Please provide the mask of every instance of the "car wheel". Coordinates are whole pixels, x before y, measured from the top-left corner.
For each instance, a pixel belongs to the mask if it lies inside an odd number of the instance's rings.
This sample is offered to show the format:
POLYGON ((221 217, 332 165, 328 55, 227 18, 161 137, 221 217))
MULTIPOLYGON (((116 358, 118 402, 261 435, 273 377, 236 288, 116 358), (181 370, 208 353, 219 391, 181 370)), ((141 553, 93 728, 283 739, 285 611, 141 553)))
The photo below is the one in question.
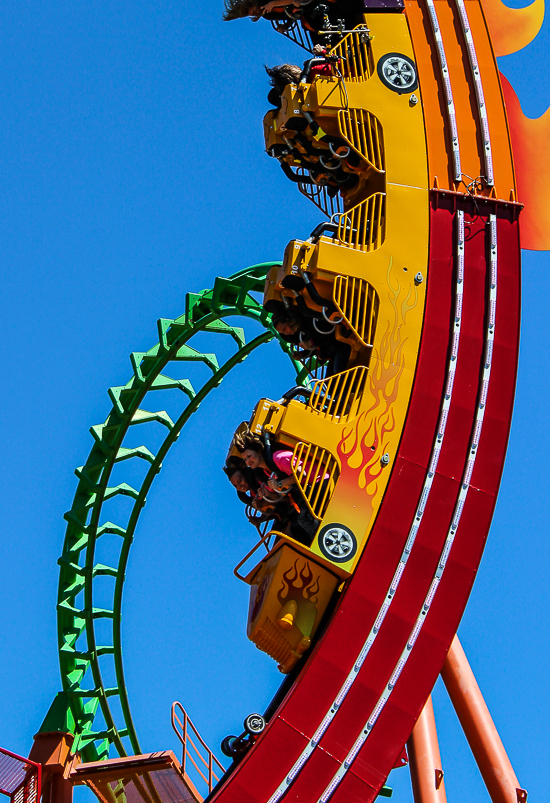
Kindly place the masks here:
POLYGON ((323 555, 331 561, 337 563, 343 563, 352 559, 357 551, 357 542, 353 533, 347 528, 340 524, 335 523, 324 526, 319 534, 318 539, 319 547, 323 555))
POLYGON ((378 62, 377 69, 378 75, 386 87, 395 92, 402 94, 411 92, 417 88, 418 83, 416 67, 413 61, 405 55, 397 53, 390 53, 383 56, 378 62))
POLYGON ((233 748, 233 743, 237 737, 233 735, 229 735, 222 740, 221 745, 221 750, 224 755, 230 758, 234 758, 235 754, 233 748))
POLYGON ((265 729, 266 723, 264 718, 260 715, 255 713, 249 715, 245 718, 243 726, 245 731, 251 735, 255 736, 261 733, 265 729))

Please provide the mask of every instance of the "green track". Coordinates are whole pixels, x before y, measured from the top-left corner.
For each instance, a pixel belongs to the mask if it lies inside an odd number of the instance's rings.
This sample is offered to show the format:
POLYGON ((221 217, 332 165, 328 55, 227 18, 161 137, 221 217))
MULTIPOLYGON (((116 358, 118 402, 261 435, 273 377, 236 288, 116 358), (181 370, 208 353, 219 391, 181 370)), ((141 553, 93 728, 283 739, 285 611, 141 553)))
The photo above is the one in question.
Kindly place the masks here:
MULTIPOLYGON (((175 320, 163 319, 158 320, 158 343, 146 352, 134 352, 131 356, 133 374, 126 386, 110 387, 108 392, 113 405, 105 423, 90 427, 94 442, 86 463, 75 471, 79 480, 72 507, 65 515, 67 526, 62 555, 59 559, 60 575, 57 607, 59 652, 63 691, 55 699, 40 731, 69 730, 76 736, 72 750, 78 750, 85 762, 107 758, 112 744, 120 756, 128 754, 121 739, 128 737, 134 754, 142 753, 133 723, 125 684, 121 642, 121 609, 126 567, 137 524, 149 490, 169 449, 176 441, 183 427, 202 401, 238 363, 242 362, 252 351, 276 337, 261 303, 265 276, 275 262, 252 266, 227 278, 217 278, 212 289, 186 295, 185 313, 175 320), (202 353, 190 344, 194 335, 205 332, 232 337, 236 347, 233 355, 220 366, 215 354, 202 353), (166 436, 155 455, 145 446, 126 448, 124 442, 130 427, 150 425, 156 421, 166 427, 166 436), (182 390, 184 404, 182 412, 174 422, 162 408, 150 413, 141 407, 147 393, 175 389, 182 390), (134 459, 145 460, 150 464, 141 486, 136 488, 126 483, 109 485, 115 464, 134 459), (197 362, 205 363, 212 375, 199 390, 195 390, 188 379, 171 379, 170 363, 197 362), (121 494, 134 500, 126 524, 102 523, 102 504, 121 494), (103 576, 115 577, 111 605, 107 608, 95 607, 94 581, 103 576), (96 562, 96 544, 99 537, 115 540, 119 560, 112 567, 96 562), (266 331, 246 343, 244 330, 226 322, 236 316, 252 319, 262 324, 266 331), (110 643, 97 642, 95 626, 98 619, 107 619, 112 625, 110 643), (103 675, 116 678, 116 686, 105 687, 103 675), (93 727, 98 714, 103 725, 93 727), (118 697, 119 706, 111 704, 118 697)), ((294 362, 298 383, 308 375, 302 366, 294 362)), ((280 341, 282 347, 290 356, 287 346, 280 341)))

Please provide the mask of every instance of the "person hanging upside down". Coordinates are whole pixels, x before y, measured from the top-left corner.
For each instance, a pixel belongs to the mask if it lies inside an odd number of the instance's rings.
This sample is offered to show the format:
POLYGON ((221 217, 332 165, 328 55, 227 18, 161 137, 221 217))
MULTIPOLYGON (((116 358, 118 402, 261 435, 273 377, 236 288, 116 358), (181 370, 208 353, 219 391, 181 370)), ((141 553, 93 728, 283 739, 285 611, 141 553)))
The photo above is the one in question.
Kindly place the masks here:
MULTIPOLYGON (((258 0, 225 0, 225 11, 222 18, 226 21, 240 18, 249 17, 256 21, 263 16, 273 14, 280 10, 284 16, 286 7, 294 7, 294 9, 299 9, 303 6, 310 5, 319 5, 320 0, 315 1, 311 0, 270 0, 268 2, 258 2, 258 0)), ((281 12, 277 16, 281 17, 281 12)))
MULTIPOLYGON (((272 323, 275 329, 284 341, 301 348, 295 356, 301 361, 315 355, 321 362, 328 362, 327 377, 346 370, 351 350, 350 345, 337 340, 334 334, 334 326, 331 331, 319 331, 313 323, 313 319, 309 319, 293 309, 285 309, 273 312, 272 323)), ((323 320, 322 326, 328 326, 323 320)))
MULTIPOLYGON (((288 503, 287 514, 287 521, 281 524, 282 531, 288 525, 292 538, 306 545, 310 544, 315 534, 317 527, 317 522, 308 510, 301 493, 296 487, 296 480, 292 472, 293 452, 287 449, 275 449, 271 455, 272 467, 277 471, 272 471, 266 461, 265 446, 258 436, 249 431, 235 436, 233 443, 242 456, 247 467, 255 471, 257 476, 263 473, 268 489, 273 492, 288 503)), ((305 468, 309 470, 310 466, 306 464, 305 468)))
POLYGON ((280 493, 288 491, 296 481, 293 475, 290 461, 293 453, 287 450, 277 450, 272 453, 272 461, 278 472, 273 472, 267 464, 265 457, 265 448, 263 443, 257 435, 249 432, 235 436, 234 443, 237 449, 242 455, 245 465, 256 472, 264 472, 265 480, 269 488, 280 493))
POLYGON ((267 0, 225 0, 225 10, 222 17, 226 21, 248 17, 256 22, 263 17, 273 21, 282 20, 290 21, 300 20, 302 27, 308 31, 312 37, 314 44, 318 38, 322 45, 327 42, 327 38, 317 36, 320 32, 330 30, 330 25, 347 29, 353 28, 362 22, 365 9, 363 0, 267 0))
POLYGON ((238 497, 247 507, 246 515, 250 523, 256 526, 266 521, 273 521, 278 529, 284 530, 296 516, 296 511, 291 499, 271 490, 266 483, 256 478, 253 470, 245 466, 243 461, 242 466, 236 463, 237 458, 233 457, 222 469, 237 492, 238 497), (259 512, 260 517, 252 513, 249 508, 259 512))

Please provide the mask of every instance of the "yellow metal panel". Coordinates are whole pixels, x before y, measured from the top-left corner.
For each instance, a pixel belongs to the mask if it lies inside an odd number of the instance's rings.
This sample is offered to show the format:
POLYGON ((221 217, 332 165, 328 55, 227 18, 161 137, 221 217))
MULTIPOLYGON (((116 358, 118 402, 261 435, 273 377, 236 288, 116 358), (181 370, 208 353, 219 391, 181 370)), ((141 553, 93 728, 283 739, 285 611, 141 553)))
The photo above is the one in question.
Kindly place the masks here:
POLYGON ((339 461, 327 449, 301 442, 295 446, 292 464, 292 471, 310 512, 318 520, 322 519, 334 490, 340 472, 339 461))
POLYGON ((372 114, 362 109, 341 109, 338 113, 338 120, 340 133, 345 140, 352 146, 354 150, 366 160, 372 168, 380 172, 385 170, 383 139, 383 131, 379 120, 372 114))
POLYGON ((359 30, 353 32, 345 36, 336 46, 331 49, 331 54, 338 55, 342 60, 339 67, 345 80, 351 82, 360 82, 365 80, 372 75, 374 67, 370 37, 367 31, 364 30, 364 26, 359 26, 359 30))
MULTIPOLYGON (((373 38, 370 44, 374 70, 366 80, 346 81, 316 78, 302 106, 319 120, 335 119, 343 110, 354 124, 359 118, 348 110, 362 110, 374 116, 381 125, 385 173, 383 212, 365 197, 356 200, 372 207, 369 217, 369 232, 373 233, 371 215, 380 213, 380 236, 369 244, 362 216, 348 217, 358 234, 348 248, 337 239, 324 236, 315 244, 292 241, 287 248, 283 267, 271 271, 266 282, 266 300, 278 297, 277 286, 286 273, 307 270, 316 284, 349 278, 368 282, 379 298, 376 326, 371 328, 373 341, 365 388, 352 415, 328 417, 297 401, 291 401, 278 419, 275 436, 288 443, 300 442, 328 449, 340 462, 339 478, 311 548, 313 554, 327 557, 318 540, 329 526, 338 524, 355 534, 357 550, 348 561, 338 560, 334 570, 352 572, 368 539, 390 477, 407 414, 420 344, 426 295, 429 235, 429 190, 425 130, 420 90, 401 95, 383 85, 375 67, 385 54, 398 52, 415 60, 405 15, 395 14, 374 14, 366 16, 373 38)), ((345 239, 345 218, 341 218, 340 235, 345 239)), ((300 100, 289 93, 287 102, 300 100)))
POLYGON ((250 431, 260 436, 265 428, 267 432, 271 433, 276 431, 284 414, 285 408, 268 399, 261 399, 256 406, 250 425, 250 431))
MULTIPOLYGON (((335 522, 344 524, 352 530, 358 542, 357 554, 341 567, 349 572, 354 567, 369 535, 389 479, 406 417, 420 343, 426 292, 429 224, 428 190, 391 185, 388 189, 388 236, 380 249, 367 253, 345 248, 326 238, 321 238, 307 267, 314 272, 322 267, 323 274, 366 276, 379 295, 378 320, 368 372, 366 390, 361 400, 357 417, 351 422, 330 421, 316 414, 301 402, 292 401, 284 413, 278 431, 285 436, 325 447, 340 458, 341 474, 322 523, 335 522), (389 464, 384 466, 381 461, 384 454, 389 456, 389 464)), ((317 536, 311 548, 315 554, 323 554, 318 545, 317 536)), ((301 253, 296 242, 290 252, 301 253)))
POLYGON ((247 635, 259 648, 278 661, 281 671, 288 672, 308 649, 326 608, 339 582, 338 578, 307 556, 296 552, 284 543, 263 561, 251 583, 251 588, 247 635))
MULTIPOLYGON (((404 274, 403 279, 410 280, 411 285, 418 270, 425 276, 428 258, 429 214, 429 197, 427 187, 420 189, 397 185, 388 185, 386 207, 386 238, 381 247, 368 254, 364 254, 355 249, 344 248, 335 241, 326 237, 321 238, 315 250, 311 252, 305 268, 310 271, 321 270, 325 273, 347 275, 367 279, 377 290, 386 283, 388 263, 391 259, 395 268, 399 268, 404 274)), ((299 264, 299 241, 294 241, 295 262, 299 264)))
POLYGON ((367 367, 359 366, 334 375, 328 378, 316 382, 313 387, 312 394, 308 403, 308 408, 317 415, 335 423, 346 423, 357 416, 363 399, 367 384, 367 367))
POLYGON ((372 347, 378 318, 379 298, 373 286, 363 279, 348 276, 336 275, 333 286, 333 300, 347 327, 351 329, 364 346, 372 347))
MULTIPOLYGON (((318 78, 304 105, 305 110, 315 114, 331 111, 335 113, 342 109, 364 109, 374 115, 380 121, 383 132, 386 155, 386 173, 387 181, 418 187, 426 187, 426 142, 421 101, 411 105, 411 93, 400 94, 389 89, 383 84, 375 70, 368 80, 358 83, 343 83, 336 78, 328 79, 318 78)), ((371 44, 373 58, 375 66, 383 56, 389 53, 398 52, 415 60, 405 15, 396 14, 372 14, 365 16, 373 37, 371 44)), ((421 99, 420 88, 413 91, 417 99, 421 99)))
POLYGON ((288 406, 279 428, 279 432, 294 436, 299 440, 325 447, 336 455, 341 426, 332 422, 328 419, 319 416, 307 406, 293 400, 288 406))

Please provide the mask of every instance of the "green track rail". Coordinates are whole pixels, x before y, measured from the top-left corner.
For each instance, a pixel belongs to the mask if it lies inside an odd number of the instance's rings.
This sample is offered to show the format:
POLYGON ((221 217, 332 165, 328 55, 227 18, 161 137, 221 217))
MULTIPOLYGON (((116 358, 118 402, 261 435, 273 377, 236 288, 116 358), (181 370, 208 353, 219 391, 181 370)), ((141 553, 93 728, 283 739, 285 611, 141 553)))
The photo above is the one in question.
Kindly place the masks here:
MULTIPOLYGON (((79 481, 71 509, 65 515, 67 526, 62 555, 59 559, 60 575, 57 607, 59 652, 63 691, 55 700, 41 730, 68 729, 76 736, 73 747, 87 762, 107 758, 111 744, 121 757, 127 754, 122 739, 128 737, 133 753, 138 755, 141 750, 132 719, 125 683, 121 643, 121 609, 126 567, 130 549, 147 494, 169 449, 176 441, 183 427, 202 401, 232 369, 257 348, 276 337, 259 299, 252 294, 263 293, 265 275, 275 262, 252 266, 227 278, 217 278, 212 289, 186 295, 185 313, 175 320, 163 319, 158 320, 158 343, 146 352, 134 352, 131 356, 133 375, 126 385, 108 390, 113 406, 104 424, 90 427, 94 442, 86 463, 75 470, 79 481), (123 446, 130 427, 149 425, 160 422, 167 430, 159 450, 153 453, 145 446, 130 448, 123 446), (150 413, 141 407, 147 393, 178 389, 184 396, 183 410, 174 422, 162 408, 150 413), (236 347, 233 355, 220 365, 215 354, 200 352, 190 344, 194 335, 205 332, 232 338, 236 347), (134 459, 144 460, 150 464, 140 488, 124 483, 109 485, 115 464, 134 459), (196 391, 188 379, 171 379, 170 363, 197 362, 207 365, 212 376, 196 391), (124 526, 110 522, 101 523, 103 504, 118 496, 130 497, 133 501, 128 519, 124 526), (105 576, 115 578, 111 605, 107 608, 95 607, 94 581, 105 576), (115 539, 118 562, 111 566, 98 563, 95 555, 98 538, 115 539), (247 342, 244 330, 226 322, 236 316, 254 320, 266 327, 264 332, 247 342), (110 644, 97 641, 95 625, 100 618, 112 623, 110 644), (53 710, 62 710, 63 728, 52 727, 53 710), (116 686, 105 687, 103 676, 116 677, 116 686), (103 725, 93 728, 98 714, 103 725), (112 706, 116 697, 120 705, 112 706)), ((299 383, 307 376, 301 365, 293 361, 299 383)), ((280 342, 282 348, 291 356, 285 343, 280 342)))

